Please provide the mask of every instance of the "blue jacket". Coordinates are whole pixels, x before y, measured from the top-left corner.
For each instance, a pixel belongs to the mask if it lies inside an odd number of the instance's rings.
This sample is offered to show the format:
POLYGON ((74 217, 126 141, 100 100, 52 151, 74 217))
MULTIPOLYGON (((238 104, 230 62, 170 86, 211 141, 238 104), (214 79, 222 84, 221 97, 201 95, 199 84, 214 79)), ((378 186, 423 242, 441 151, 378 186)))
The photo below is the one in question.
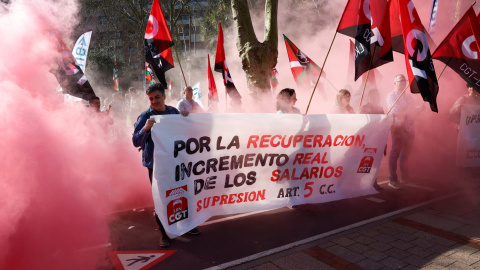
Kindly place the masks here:
POLYGON ((151 137, 151 130, 146 132, 144 128, 146 121, 153 115, 179 114, 179 112, 176 108, 166 105, 166 111, 157 111, 150 107, 145 111, 141 113, 137 119, 137 121, 134 125, 134 132, 132 137, 133 145, 142 149, 142 162, 143 166, 149 168, 153 168, 153 159, 154 145, 153 141, 151 137))

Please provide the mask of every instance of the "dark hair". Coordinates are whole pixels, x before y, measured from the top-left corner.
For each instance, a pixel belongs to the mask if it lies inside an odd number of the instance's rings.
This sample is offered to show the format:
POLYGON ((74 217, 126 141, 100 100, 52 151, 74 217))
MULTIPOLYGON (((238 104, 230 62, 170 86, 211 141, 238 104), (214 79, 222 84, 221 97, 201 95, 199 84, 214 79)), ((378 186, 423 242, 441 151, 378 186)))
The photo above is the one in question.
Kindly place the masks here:
POLYGON ((163 94, 165 94, 165 90, 164 86, 160 83, 156 83, 151 85, 147 88, 146 93, 147 95, 153 92, 158 91, 162 93, 163 94))
POLYGON ((286 111, 286 109, 289 109, 284 105, 288 104, 289 99, 295 94, 295 90, 290 88, 283 88, 278 94, 276 98, 277 99, 276 103, 276 107, 277 111, 281 110, 282 111, 286 111))
POLYGON ((93 97, 89 99, 89 104, 93 103, 94 100, 99 100, 101 99, 97 96, 93 96, 93 97))

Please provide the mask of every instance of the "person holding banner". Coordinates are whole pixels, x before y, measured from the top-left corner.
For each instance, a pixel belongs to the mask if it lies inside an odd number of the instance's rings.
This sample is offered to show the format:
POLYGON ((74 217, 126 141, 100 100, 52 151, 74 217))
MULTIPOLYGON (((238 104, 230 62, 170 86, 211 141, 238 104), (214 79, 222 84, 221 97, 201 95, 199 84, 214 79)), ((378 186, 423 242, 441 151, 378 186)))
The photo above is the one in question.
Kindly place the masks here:
POLYGON ((399 189, 401 188, 397 173, 397 162, 399 163, 401 174, 403 179, 407 179, 409 177, 407 165, 408 159, 410 155, 415 135, 414 130, 414 121, 416 116, 426 108, 422 105, 412 110, 411 106, 415 103, 413 99, 407 92, 403 93, 407 86, 408 81, 403 74, 399 74, 394 77, 394 89, 387 97, 387 104, 389 108, 393 108, 390 111, 393 117, 393 123, 391 127, 392 145, 389 158, 389 172, 390 174, 388 186, 394 189, 399 189))
MULTIPOLYGON (((384 109, 379 105, 380 95, 379 90, 375 88, 368 90, 367 99, 367 104, 363 105, 360 110, 360 114, 385 114, 384 109)), ((378 184, 377 180, 376 178, 373 186, 377 191, 384 190, 378 184)), ((386 148, 385 146, 384 155, 386 155, 386 148)))
POLYGON ((187 116, 190 113, 197 113, 202 111, 201 107, 197 102, 193 100, 193 89, 191 86, 187 86, 186 88, 185 86, 184 92, 185 98, 178 102, 177 107, 177 108, 183 116, 187 116))
MULTIPOLYGON (((290 88, 283 88, 277 95, 277 100, 276 105, 277 113, 282 114, 301 114, 300 110, 296 107, 294 107, 295 104, 297 100, 295 90, 290 88)), ((297 209, 299 205, 291 205, 293 206, 288 206, 288 208, 293 209, 297 209)))
MULTIPOLYGON (((147 167, 150 181, 152 185, 152 179, 154 160, 153 161, 154 151, 154 144, 151 135, 151 130, 156 121, 150 116, 157 115, 180 114, 180 112, 174 107, 166 105, 165 102, 166 96, 164 86, 160 83, 155 83, 147 88, 146 93, 150 102, 150 108, 143 112, 138 116, 137 121, 134 125, 134 132, 132 137, 133 145, 140 148, 142 151, 142 163, 144 167, 147 167)), ((159 241, 159 247, 168 247, 170 244, 170 240, 165 231, 157 215, 155 213, 155 218, 162 236, 159 241)), ((191 234, 199 234, 200 232, 197 227, 188 232, 191 234)))
POLYGON ((470 82, 468 82, 466 86, 467 88, 468 94, 465 95, 458 98, 450 110, 450 120, 458 125, 460 121, 461 111, 463 105, 468 104, 476 105, 480 105, 480 94, 477 89, 474 88, 474 84, 470 82))
POLYGON ((350 105, 350 101, 351 95, 349 91, 345 89, 342 89, 337 92, 335 103, 335 107, 332 109, 331 113, 334 114, 353 114, 355 113, 353 109, 350 105))
POLYGON ((360 110, 360 114, 385 114, 384 109, 379 104, 380 98, 380 94, 378 89, 374 88, 369 91, 368 90, 367 99, 367 104, 363 105, 360 110))
POLYGON ((296 107, 294 107, 295 104, 297 100, 295 90, 290 88, 286 88, 284 89, 283 89, 278 93, 277 98, 276 105, 277 113, 286 113, 301 114, 300 110, 296 107))

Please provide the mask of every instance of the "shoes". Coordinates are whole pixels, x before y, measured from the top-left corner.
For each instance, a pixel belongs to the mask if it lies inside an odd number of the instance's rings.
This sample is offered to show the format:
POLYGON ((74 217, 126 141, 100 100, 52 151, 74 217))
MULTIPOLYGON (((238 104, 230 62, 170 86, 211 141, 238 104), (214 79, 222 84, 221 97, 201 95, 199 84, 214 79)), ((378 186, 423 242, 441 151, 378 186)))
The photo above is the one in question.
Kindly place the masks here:
POLYGON ((399 183, 397 182, 389 182, 388 186, 391 187, 391 188, 396 190, 401 189, 401 187, 399 183))
POLYGON ((164 239, 166 238, 160 238, 159 242, 159 246, 162 247, 166 247, 170 246, 170 242, 168 238, 164 239))
POLYGON ((200 234, 200 230, 196 227, 195 228, 187 232, 190 234, 195 235, 196 235, 200 234))
POLYGON ((374 182, 373 187, 376 188, 374 189, 378 191, 383 190, 383 188, 379 186, 377 182, 374 182))
POLYGON ((298 205, 291 205, 293 206, 288 206, 288 208, 293 209, 297 209, 298 207, 298 205))

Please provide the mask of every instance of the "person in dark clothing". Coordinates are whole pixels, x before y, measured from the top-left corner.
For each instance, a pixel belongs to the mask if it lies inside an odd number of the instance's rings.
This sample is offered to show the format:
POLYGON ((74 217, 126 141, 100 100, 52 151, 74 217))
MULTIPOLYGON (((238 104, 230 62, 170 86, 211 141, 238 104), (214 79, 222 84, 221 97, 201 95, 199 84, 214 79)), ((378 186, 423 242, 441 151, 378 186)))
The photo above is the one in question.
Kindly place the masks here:
MULTIPOLYGON (((145 111, 141 113, 137 119, 137 121, 134 125, 134 132, 132 140, 135 147, 140 147, 142 151, 142 163, 144 167, 147 167, 151 184, 152 182, 152 178, 154 159, 153 161, 154 151, 154 143, 151 137, 151 130, 156 121, 150 116, 157 115, 180 114, 176 108, 165 104, 165 89, 161 83, 156 83, 147 88, 146 93, 150 102, 150 107, 145 111)), ((170 240, 165 231, 157 215, 155 213, 155 218, 162 236, 159 241, 159 245, 162 247, 168 247, 170 244, 170 240)), ((197 227, 188 232, 191 234, 199 234, 200 232, 197 227)))

